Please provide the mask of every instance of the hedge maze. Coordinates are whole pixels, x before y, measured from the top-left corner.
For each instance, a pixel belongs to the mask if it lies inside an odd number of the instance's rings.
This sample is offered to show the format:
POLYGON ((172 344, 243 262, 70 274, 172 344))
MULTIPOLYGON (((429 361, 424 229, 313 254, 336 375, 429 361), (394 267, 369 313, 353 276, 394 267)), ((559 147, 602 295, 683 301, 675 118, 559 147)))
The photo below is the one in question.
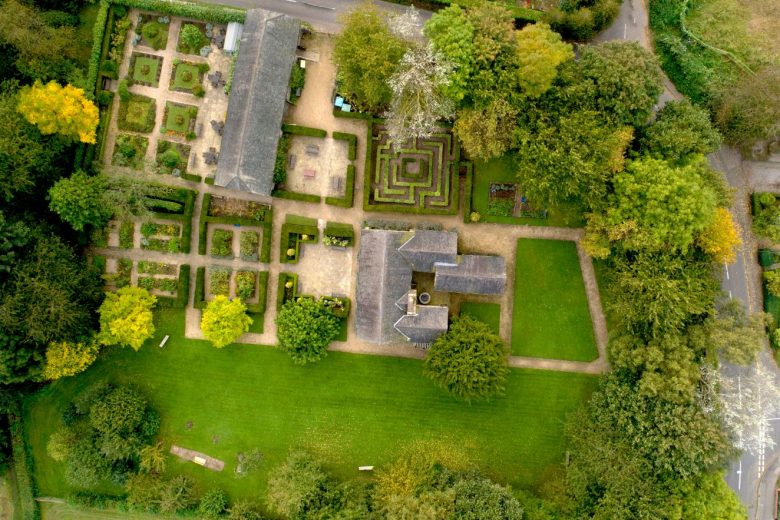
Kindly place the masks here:
POLYGON ((374 125, 371 151, 367 173, 368 196, 365 210, 410 212, 419 213, 456 213, 458 208, 459 184, 458 180, 459 148, 451 132, 445 129, 426 138, 420 138, 407 141, 402 147, 396 147, 389 142, 389 137, 384 127, 374 125))

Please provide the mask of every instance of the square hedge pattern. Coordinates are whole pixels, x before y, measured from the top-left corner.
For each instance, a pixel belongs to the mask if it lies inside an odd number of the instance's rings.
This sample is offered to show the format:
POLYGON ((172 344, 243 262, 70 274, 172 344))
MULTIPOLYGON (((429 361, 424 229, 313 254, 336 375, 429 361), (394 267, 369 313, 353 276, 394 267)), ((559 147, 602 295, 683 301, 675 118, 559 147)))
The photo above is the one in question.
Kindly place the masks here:
POLYGON ((159 82, 159 77, 161 69, 162 59, 158 57, 149 55, 135 54, 133 57, 133 70, 132 79, 137 83, 143 84, 156 87, 159 82))
POLYGON ((457 212, 459 191, 458 174, 459 148, 449 129, 442 128, 436 133, 426 138, 412 139, 400 146, 396 146, 389 141, 389 136, 384 126, 374 124, 371 151, 368 162, 366 184, 370 187, 367 191, 366 210, 410 212, 419 213, 448 214, 457 212))
POLYGON ((154 99, 138 95, 132 95, 129 101, 121 101, 117 123, 119 130, 125 130, 145 133, 149 133, 154 129, 156 112, 156 103, 154 99))
POLYGON ((183 134, 188 134, 191 130, 191 124, 197 116, 197 107, 194 106, 182 105, 169 102, 166 105, 166 114, 164 124, 167 131, 171 131, 183 134))
POLYGON ((182 90, 191 91, 202 81, 202 74, 197 64, 186 62, 182 62, 176 65, 175 65, 171 87, 173 90, 182 90))

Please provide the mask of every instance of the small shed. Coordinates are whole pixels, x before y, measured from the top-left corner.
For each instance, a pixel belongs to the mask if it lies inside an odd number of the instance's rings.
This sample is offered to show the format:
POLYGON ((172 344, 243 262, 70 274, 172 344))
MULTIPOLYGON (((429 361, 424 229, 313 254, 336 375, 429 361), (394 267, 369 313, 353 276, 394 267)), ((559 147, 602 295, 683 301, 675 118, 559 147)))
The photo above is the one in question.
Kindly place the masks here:
POLYGON ((224 44, 224 52, 233 52, 238 50, 238 46, 243 30, 243 24, 236 22, 229 22, 227 26, 224 44))

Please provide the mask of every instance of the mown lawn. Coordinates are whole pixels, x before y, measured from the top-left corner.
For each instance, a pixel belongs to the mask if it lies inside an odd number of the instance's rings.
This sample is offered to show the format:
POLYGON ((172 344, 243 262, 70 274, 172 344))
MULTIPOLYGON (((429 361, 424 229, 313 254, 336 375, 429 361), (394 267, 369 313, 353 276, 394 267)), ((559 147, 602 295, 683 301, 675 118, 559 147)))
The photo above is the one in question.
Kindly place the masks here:
POLYGON ((581 361, 593 361, 598 355, 581 270, 574 242, 565 241, 530 239, 519 239, 517 247, 511 348, 513 355, 581 361))
MULTIPOLYGON (((472 188, 472 210, 480 213, 482 222, 493 222, 507 224, 516 224, 548 226, 580 227, 584 226, 581 209, 575 205, 548 208, 548 215, 546 219, 542 219, 506 216, 488 215, 488 209, 490 190, 490 185, 496 183, 517 184, 516 172, 510 156, 505 155, 501 157, 487 161, 474 161, 474 174, 472 188)), ((518 190, 522 193, 522 186, 518 186, 518 190)))
POLYGON ((25 417, 40 496, 65 496, 71 490, 63 478, 63 465, 48 458, 45 448, 48 437, 59 425, 61 413, 75 394, 101 379, 138 386, 162 416, 161 437, 166 445, 175 444, 208 453, 227 462, 222 474, 170 457, 168 473, 187 472, 204 488, 221 485, 234 498, 264 496, 267 469, 280 463, 291 448, 305 448, 322 457, 339 478, 357 477, 357 465, 383 465, 408 443, 429 441, 448 449, 463 450, 493 478, 522 487, 535 487, 544 474, 564 461, 563 425, 565 416, 588 398, 597 379, 586 375, 512 369, 505 397, 492 402, 468 405, 457 401, 422 377, 419 360, 333 353, 317 365, 301 367, 293 364, 285 354, 264 346, 235 345, 219 350, 202 341, 183 339, 183 314, 171 310, 159 312, 157 336, 137 353, 129 349, 113 349, 82 375, 53 383, 25 402, 25 417), (265 454, 266 463, 259 473, 240 480, 233 477, 237 452, 259 447, 265 454), (164 349, 156 347, 164 334, 172 335, 164 349))
POLYGON ((462 302, 460 309, 460 315, 469 314, 474 318, 490 326, 494 333, 499 334, 500 330, 500 321, 501 307, 499 304, 478 302, 462 302))

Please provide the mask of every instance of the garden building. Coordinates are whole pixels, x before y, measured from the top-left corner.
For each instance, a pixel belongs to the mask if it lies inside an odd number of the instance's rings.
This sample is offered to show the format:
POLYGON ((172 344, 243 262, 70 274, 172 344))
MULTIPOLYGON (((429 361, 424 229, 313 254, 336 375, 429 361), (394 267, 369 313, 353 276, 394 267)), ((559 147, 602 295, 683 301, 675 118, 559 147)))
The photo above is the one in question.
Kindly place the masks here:
POLYGON ((247 192, 270 196, 273 186, 273 172, 284 113, 290 74, 295 59, 300 30, 300 22, 292 17, 260 9, 248 10, 240 38, 240 49, 236 61, 215 181, 216 185, 247 192))
POLYGON ((384 344, 406 341, 422 346, 428 346, 448 329, 447 293, 494 295, 502 294, 506 285, 506 265, 503 257, 482 255, 457 255, 457 233, 452 231, 410 230, 406 231, 364 229, 361 233, 358 265, 356 305, 356 328, 359 339, 373 343, 384 344))

